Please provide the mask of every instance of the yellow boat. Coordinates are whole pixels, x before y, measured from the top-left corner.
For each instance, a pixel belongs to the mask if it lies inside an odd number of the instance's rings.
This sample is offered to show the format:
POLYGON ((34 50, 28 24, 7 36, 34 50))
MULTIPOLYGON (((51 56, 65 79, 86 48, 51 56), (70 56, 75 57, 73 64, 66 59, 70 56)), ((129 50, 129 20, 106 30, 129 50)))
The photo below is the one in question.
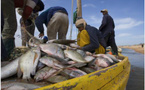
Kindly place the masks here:
POLYGON ((119 57, 122 61, 111 66, 97 71, 91 73, 83 76, 72 79, 71 79, 61 82, 54 84, 53 84, 36 89, 34 90, 125 90, 126 88, 127 83, 129 78, 130 70, 131 66, 129 61, 128 58, 129 57, 124 56, 120 54, 119 53, 119 57))

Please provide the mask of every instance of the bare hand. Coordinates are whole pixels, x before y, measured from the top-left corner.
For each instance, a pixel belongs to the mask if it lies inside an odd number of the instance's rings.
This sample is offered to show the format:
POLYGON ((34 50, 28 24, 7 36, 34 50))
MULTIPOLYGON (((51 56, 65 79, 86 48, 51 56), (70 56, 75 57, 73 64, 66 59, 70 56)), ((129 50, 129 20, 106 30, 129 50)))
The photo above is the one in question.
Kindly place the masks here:
POLYGON ((44 33, 40 33, 39 36, 39 38, 42 38, 44 35, 44 33))

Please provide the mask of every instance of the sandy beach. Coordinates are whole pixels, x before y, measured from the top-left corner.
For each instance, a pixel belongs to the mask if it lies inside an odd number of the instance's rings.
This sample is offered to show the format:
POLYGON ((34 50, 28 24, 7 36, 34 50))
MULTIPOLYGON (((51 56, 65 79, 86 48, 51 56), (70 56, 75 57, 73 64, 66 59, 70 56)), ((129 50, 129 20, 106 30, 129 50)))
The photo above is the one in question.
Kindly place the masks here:
POLYGON ((119 46, 119 48, 126 48, 135 50, 136 52, 144 54, 144 47, 143 47, 140 45, 130 45, 126 46, 119 46))

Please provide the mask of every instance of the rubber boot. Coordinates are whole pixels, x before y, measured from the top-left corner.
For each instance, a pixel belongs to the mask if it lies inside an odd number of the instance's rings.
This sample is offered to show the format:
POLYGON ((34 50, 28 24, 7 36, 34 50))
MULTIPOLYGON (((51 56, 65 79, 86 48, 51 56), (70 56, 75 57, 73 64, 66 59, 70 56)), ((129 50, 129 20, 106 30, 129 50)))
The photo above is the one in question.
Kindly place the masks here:
POLYGON ((8 56, 9 56, 11 52, 12 52, 15 47, 15 41, 14 40, 16 39, 12 38, 7 38, 9 39, 3 39, 3 42, 7 52, 8 56))

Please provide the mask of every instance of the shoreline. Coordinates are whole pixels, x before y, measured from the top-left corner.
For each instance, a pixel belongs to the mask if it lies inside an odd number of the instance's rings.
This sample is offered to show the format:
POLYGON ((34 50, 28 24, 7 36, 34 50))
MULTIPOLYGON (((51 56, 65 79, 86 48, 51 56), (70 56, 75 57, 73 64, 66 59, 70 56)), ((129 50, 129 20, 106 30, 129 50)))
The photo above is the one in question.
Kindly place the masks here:
POLYGON ((144 47, 143 47, 140 45, 133 45, 129 46, 119 46, 119 48, 125 48, 135 50, 136 52, 144 54, 144 47))

